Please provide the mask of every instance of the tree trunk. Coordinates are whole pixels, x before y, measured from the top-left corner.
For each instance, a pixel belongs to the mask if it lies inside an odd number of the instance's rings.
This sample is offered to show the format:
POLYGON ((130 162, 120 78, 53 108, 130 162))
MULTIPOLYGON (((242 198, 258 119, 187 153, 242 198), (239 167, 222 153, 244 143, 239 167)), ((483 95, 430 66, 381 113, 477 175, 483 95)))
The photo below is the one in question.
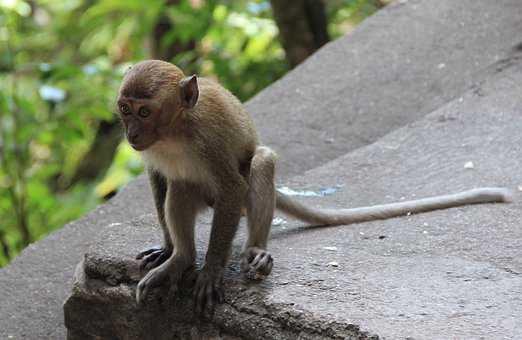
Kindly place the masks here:
MULTIPOLYGON (((5 262, 9 262, 11 258, 11 255, 9 246, 7 240, 5 236, 5 232, 2 230, 0 230, 0 248, 1 248, 4 255, 4 257, 7 261, 5 262)), ((2 265, 1 261, 0 263, 0 267, 2 265)))
POLYGON ((295 0, 291 1, 281 0, 271 0, 271 3, 274 17, 279 29, 280 38, 285 51, 287 60, 292 68, 299 64, 330 40, 327 28, 327 21, 324 4, 322 0, 295 0))
MULTIPOLYGON (((165 15, 161 15, 154 28, 152 36, 152 58, 166 61, 170 61, 179 53, 192 50, 195 48, 195 41, 192 40, 186 43, 182 43, 178 41, 175 41, 169 44, 165 44, 164 39, 167 33, 168 33, 174 29, 174 25, 170 19, 165 15)), ((180 0, 167 0, 166 2, 167 6, 174 6, 179 4, 180 0)))

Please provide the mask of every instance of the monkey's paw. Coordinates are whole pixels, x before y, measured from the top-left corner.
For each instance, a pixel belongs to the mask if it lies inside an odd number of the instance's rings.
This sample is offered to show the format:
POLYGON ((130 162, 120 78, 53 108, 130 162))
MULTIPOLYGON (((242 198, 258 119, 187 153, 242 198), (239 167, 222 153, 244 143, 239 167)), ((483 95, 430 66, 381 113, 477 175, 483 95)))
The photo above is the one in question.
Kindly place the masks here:
POLYGON ((194 288, 193 296, 194 300, 196 313, 200 315, 207 315, 211 316, 213 315, 216 304, 221 304, 224 300, 224 294, 222 284, 223 275, 221 269, 218 270, 204 266, 198 274, 194 288))
POLYGON ((241 257, 241 262, 240 264, 241 270, 248 278, 255 279, 262 279, 270 274, 273 266, 273 259, 270 253, 260 248, 254 247, 248 247, 244 252, 241 257))
POLYGON ((140 270, 147 269, 155 268, 163 263, 171 256, 172 252, 171 248, 162 247, 158 245, 155 245, 138 253, 136 257, 137 260, 141 260, 140 267, 139 265, 140 270))
POLYGON ((146 298, 150 289, 164 283, 168 280, 170 285, 169 296, 171 296, 177 292, 179 283, 182 277, 184 272, 189 266, 185 260, 180 256, 175 255, 168 258, 165 262, 149 271, 138 283, 136 291, 136 301, 138 305, 142 305, 146 298))

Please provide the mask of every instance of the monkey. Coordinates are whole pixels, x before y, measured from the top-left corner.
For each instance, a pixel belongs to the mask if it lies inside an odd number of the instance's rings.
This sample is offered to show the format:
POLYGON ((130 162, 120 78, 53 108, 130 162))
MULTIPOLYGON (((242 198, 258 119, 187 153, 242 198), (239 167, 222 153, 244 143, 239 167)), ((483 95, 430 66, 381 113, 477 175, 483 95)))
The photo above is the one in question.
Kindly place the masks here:
POLYGON ((196 312, 213 311, 215 305, 223 302, 223 273, 231 252, 231 247, 241 216, 242 209, 246 210, 248 235, 241 253, 240 272, 266 276, 272 272, 273 258, 266 248, 275 209, 310 224, 318 226, 344 225, 472 204, 510 201, 510 192, 503 188, 480 188, 453 194, 396 203, 349 209, 319 209, 311 208, 278 191, 275 186, 276 154, 268 147, 261 144, 252 119, 238 99, 216 81, 195 75, 187 76, 174 64, 157 60, 147 60, 135 64, 124 75, 117 99, 117 108, 129 145, 140 153, 146 166, 158 218, 163 234, 163 245, 139 252, 136 257, 140 261, 140 268, 149 269, 136 286, 136 299, 138 306, 144 302, 150 289, 168 280, 172 291, 176 291, 184 273, 195 266, 196 251, 194 230, 197 214, 209 206, 214 210, 209 242, 204 264, 197 272, 192 289, 196 312))

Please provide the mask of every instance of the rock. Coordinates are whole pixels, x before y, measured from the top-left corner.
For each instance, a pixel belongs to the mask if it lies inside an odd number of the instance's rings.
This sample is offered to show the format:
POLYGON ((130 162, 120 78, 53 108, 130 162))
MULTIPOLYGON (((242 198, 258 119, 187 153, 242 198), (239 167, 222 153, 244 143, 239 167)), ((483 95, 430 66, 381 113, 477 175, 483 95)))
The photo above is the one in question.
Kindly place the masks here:
POLYGON ((288 178, 377 140, 388 132, 412 122, 426 115, 509 64, 522 41, 518 34, 522 29, 522 22, 517 15, 522 9, 522 3, 518 0, 499 1, 453 0, 412 0, 405 2, 399 1, 383 9, 363 22, 354 32, 327 45, 292 72, 263 91, 248 103, 248 109, 253 113, 263 141, 280 153, 279 169, 281 178, 288 178))
POLYGON ((270 248, 275 261, 274 272, 278 279, 292 282, 283 289, 273 289, 265 299, 277 300, 281 304, 292 302, 296 307, 341 323, 357 325, 360 329, 384 338, 445 339, 457 338, 512 339, 522 338, 522 328, 519 321, 522 317, 522 233, 520 226, 522 197, 517 188, 520 182, 520 162, 522 155, 522 64, 517 65, 505 70, 481 85, 481 96, 472 90, 417 122, 389 134, 374 144, 360 149, 289 181, 288 186, 312 190, 337 183, 346 183, 345 189, 331 196, 302 198, 308 204, 325 207, 361 206, 430 196, 482 186, 505 186, 513 191, 514 203, 469 206, 344 227, 308 230, 289 220, 286 231, 273 233, 270 248), (320 269, 308 260, 319 258, 326 262, 342 260, 346 265, 338 272, 320 269), (321 280, 330 290, 321 290, 316 286, 297 286, 297 282, 321 280), (334 243, 340 251, 328 256, 320 248, 334 243), (462 166, 469 159, 476 165, 472 172, 462 166), (378 235, 387 235, 386 241, 380 241, 378 235), (441 120, 440 117, 454 117, 450 120, 441 120))
MULTIPOLYGON (((356 334, 363 339, 368 338, 353 325, 342 325, 331 323, 326 319, 318 319, 309 313, 296 310, 288 310, 263 301, 262 296, 270 291, 270 286, 246 283, 240 278, 237 261, 233 261, 226 275, 227 289, 234 292, 226 297, 226 302, 217 309, 212 323, 194 317, 190 288, 186 285, 177 296, 168 296, 168 287, 161 287, 152 291, 144 307, 138 307, 134 299, 136 285, 139 279, 138 262, 133 259, 137 249, 160 242, 160 233, 153 215, 147 215, 117 226, 107 226, 77 267, 72 293, 64 305, 65 324, 69 331, 68 340, 101 339, 193 339, 193 333, 197 333, 199 338, 208 339, 215 337, 227 338, 232 334, 245 338, 282 339, 309 338, 315 336, 314 339, 347 338, 356 334), (316 337, 323 332, 324 336, 316 337)), ((198 231, 198 249, 204 248, 203 240, 208 238, 209 224, 210 220, 207 215, 198 231)), ((239 234, 235 249, 235 259, 238 255, 243 233, 239 234)))

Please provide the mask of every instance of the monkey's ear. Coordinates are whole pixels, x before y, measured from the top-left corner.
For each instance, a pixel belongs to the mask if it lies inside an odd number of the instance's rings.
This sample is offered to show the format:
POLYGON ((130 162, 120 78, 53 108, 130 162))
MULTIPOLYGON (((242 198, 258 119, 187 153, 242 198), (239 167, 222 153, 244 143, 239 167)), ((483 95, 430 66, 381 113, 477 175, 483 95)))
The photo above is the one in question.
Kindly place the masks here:
POLYGON ((196 74, 185 78, 180 82, 180 87, 181 103, 183 107, 189 109, 194 107, 197 102, 199 95, 199 91, 196 74))

